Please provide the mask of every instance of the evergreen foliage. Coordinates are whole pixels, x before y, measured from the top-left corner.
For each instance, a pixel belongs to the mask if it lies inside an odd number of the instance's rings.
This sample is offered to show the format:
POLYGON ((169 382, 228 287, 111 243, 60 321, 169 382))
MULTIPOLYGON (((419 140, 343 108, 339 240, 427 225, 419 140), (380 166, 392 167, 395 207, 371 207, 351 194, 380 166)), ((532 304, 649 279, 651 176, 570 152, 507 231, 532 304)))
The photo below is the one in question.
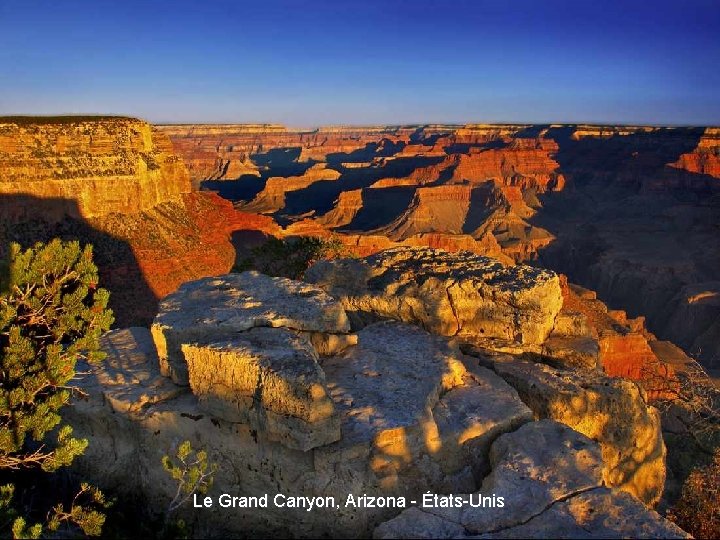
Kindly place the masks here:
MULTIPOLYGON (((98 288, 98 273, 92 259, 92 246, 81 248, 79 242, 52 241, 24 250, 17 244, 10 245, 7 261, 0 268, 0 471, 15 471, 35 468, 49 473, 68 465, 87 448, 88 440, 73 438, 71 426, 63 423, 59 412, 79 390, 72 385, 77 360, 96 363, 104 358, 99 345, 100 336, 113 322, 112 312, 107 308, 109 292, 98 288)), ((59 504, 49 514, 48 529, 55 530, 64 522, 73 522, 87 534, 99 534, 104 518, 104 514, 81 505, 80 500, 88 497, 93 505, 107 506, 99 490, 84 484, 67 512, 59 504)), ((0 513, 12 519, 11 532, 14 537, 37 537, 43 532, 40 524, 30 525, 12 509, 11 502, 17 485, 10 484, 0 487, 0 513)))
POLYGON ((284 239, 272 237, 263 244, 252 249, 250 256, 234 267, 234 271, 256 270, 267 275, 285 277, 293 279, 301 279, 305 271, 312 263, 318 260, 345 257, 350 255, 343 243, 337 238, 328 239, 316 237, 296 237, 284 239))

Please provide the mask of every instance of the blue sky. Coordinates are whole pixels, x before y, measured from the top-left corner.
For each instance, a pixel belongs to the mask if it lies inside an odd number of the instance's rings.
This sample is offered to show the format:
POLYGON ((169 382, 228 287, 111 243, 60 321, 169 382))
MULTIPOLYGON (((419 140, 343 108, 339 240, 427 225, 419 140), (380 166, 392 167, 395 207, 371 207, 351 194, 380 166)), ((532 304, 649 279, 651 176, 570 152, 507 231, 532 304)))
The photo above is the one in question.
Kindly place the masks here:
POLYGON ((259 0, 253 3, 235 0, 175 1, 0 0, 0 114, 116 113, 142 117, 153 122, 274 122, 292 125, 452 122, 584 122, 674 124, 720 124, 720 0, 652 1, 399 0, 327 1, 259 0))

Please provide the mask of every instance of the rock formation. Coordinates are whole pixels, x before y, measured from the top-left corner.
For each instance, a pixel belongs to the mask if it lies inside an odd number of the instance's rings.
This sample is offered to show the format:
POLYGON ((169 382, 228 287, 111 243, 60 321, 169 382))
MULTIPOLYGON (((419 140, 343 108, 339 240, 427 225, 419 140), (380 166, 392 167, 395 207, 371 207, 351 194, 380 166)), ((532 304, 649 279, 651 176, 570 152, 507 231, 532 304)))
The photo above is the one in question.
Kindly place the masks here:
MULTIPOLYGON (((719 218, 719 128, 665 128, 637 126, 555 125, 429 125, 358 128, 346 127, 294 131, 276 126, 162 126, 190 167, 201 153, 208 162, 224 158, 227 152, 238 152, 258 166, 260 176, 238 181, 237 195, 228 187, 221 193, 249 209, 270 213, 290 234, 339 235, 347 244, 357 246, 360 255, 399 244, 430 245, 451 250, 458 248, 518 262, 530 261, 566 274, 574 282, 597 291, 602 300, 634 317, 644 315, 651 330, 662 339, 671 340, 712 367, 720 356, 720 324, 718 238, 714 228, 719 218), (311 164, 324 163, 340 174, 331 182, 316 182, 297 190, 295 182, 311 164), (266 192, 276 193, 271 202, 249 201, 266 192), (478 243, 458 240, 458 235, 472 236, 478 243)), ((603 347, 647 355, 641 342, 625 337, 622 344, 608 342, 603 347)), ((215 178, 198 170, 192 177, 197 183, 215 178)))
POLYGON ((235 251, 230 241, 231 233, 238 230, 279 230, 268 218, 235 211, 231 203, 211 193, 191 192, 190 178, 182 160, 175 154, 166 135, 141 120, 110 117, 11 117, 0 119, 0 237, 0 255, 4 255, 8 241, 17 241, 26 245, 59 237, 92 243, 103 286, 111 291, 111 303, 118 325, 148 324, 157 311, 157 299, 170 293, 185 281, 229 271, 235 261, 235 251))
MULTIPOLYGON (((182 194, 190 192, 189 177, 181 159, 174 153, 169 138, 143 121, 126 118, 98 119, 61 118, 54 119, 33 118, 27 121, 22 119, 0 118, 0 168, 3 172, 0 182, 0 194, 62 199, 73 202, 62 211, 75 217, 94 218, 114 213, 131 214, 149 210, 161 203, 178 200, 182 194)), ((11 213, 22 215, 24 211, 14 203, 11 213)), ((26 208, 25 212, 33 212, 34 208, 26 208)))
POLYGON ((78 434, 93 441, 76 467, 102 486, 145 498, 149 508, 162 508, 175 488, 160 467, 160 457, 186 438, 220 464, 211 496, 270 496, 268 508, 189 509, 183 517, 200 522, 215 534, 281 534, 295 536, 462 537, 468 534, 515 538, 543 530, 561 536, 592 534, 607 537, 686 537, 685 533, 645 506, 655 502, 664 482, 664 451, 656 413, 633 382, 608 377, 598 369, 557 368, 527 361, 554 330, 569 323, 558 315, 563 298, 558 275, 524 266, 505 267, 483 257, 404 247, 362 260, 318 263, 307 273, 315 284, 269 277, 253 272, 204 279, 186 284, 162 302, 151 333, 142 327, 112 331, 103 338, 109 359, 81 382, 89 398, 74 405, 67 413, 78 434), (275 496, 332 497, 332 508, 279 507, 272 502, 275 496), (364 494, 393 502, 385 506, 348 504, 348 494, 358 499, 364 494), (543 297, 543 302, 532 301, 531 290, 543 297), (426 491, 437 502, 425 504, 426 491), (362 317, 347 310, 362 308, 362 317), (456 313, 446 307, 457 301, 456 313), (479 301, 483 310, 469 309, 479 301))
MULTIPOLYGON (((326 294, 312 287, 283 278, 273 278, 250 272, 241 274, 231 274, 222 279, 186 283, 162 301, 159 314, 155 319, 151 328, 158 351, 163 375, 171 377, 177 384, 188 384, 187 359, 181 349, 184 344, 198 340, 202 341, 227 339, 255 327, 286 327, 314 335, 340 335, 349 333, 350 327, 344 310, 326 294), (293 300, 298 295, 305 301, 299 304, 293 300)), ((332 339, 328 336, 324 336, 325 342, 332 339)))
POLYGON ((346 310, 361 317, 366 314, 396 319, 417 324, 431 332, 443 335, 477 335, 528 344, 542 343, 550 332, 562 304, 559 280, 555 274, 523 265, 507 267, 494 260, 465 253, 451 255, 443 251, 405 248, 387 250, 363 260, 350 259, 319 262, 307 271, 306 279, 321 286, 333 296, 341 299, 346 310))
POLYGON ((313 166, 306 170, 302 175, 291 177, 272 177, 268 179, 263 190, 249 204, 240 206, 244 211, 262 213, 274 213, 285 207, 285 194, 290 191, 295 191, 309 187, 313 183, 325 180, 325 181, 336 180, 340 177, 340 173, 333 169, 326 168, 325 164, 320 163, 313 166))
POLYGON ((613 538, 619 535, 636 538, 688 537, 684 532, 645 507, 629 494, 603 487, 602 462, 598 446, 586 437, 562 424, 547 420, 525 424, 517 431, 502 435, 492 446, 490 456, 492 471, 485 479, 479 493, 460 496, 469 501, 460 507, 425 510, 413 507, 376 528, 374 538, 462 538, 471 535, 481 538, 613 538), (480 506, 483 497, 504 497, 504 506, 480 506), (471 499, 477 507, 470 506, 471 499))

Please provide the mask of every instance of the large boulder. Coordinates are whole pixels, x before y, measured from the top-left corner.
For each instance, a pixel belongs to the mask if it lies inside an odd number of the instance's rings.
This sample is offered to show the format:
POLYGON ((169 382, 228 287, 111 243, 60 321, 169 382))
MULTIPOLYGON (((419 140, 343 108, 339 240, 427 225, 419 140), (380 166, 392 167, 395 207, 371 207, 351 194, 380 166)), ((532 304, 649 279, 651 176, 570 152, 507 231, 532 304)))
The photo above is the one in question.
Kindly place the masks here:
POLYGON ((325 360, 323 364, 330 393, 343 418, 341 442, 316 450, 316 461, 329 468, 360 455, 366 459, 376 492, 389 491, 409 495, 418 494, 431 485, 443 491, 474 486, 477 471, 486 469, 490 443, 499 435, 531 420, 532 414, 509 385, 491 371, 469 374, 462 363, 462 355, 443 338, 431 335, 416 327, 392 321, 373 324, 360 331, 358 345, 342 354, 325 360))
POLYGON ((402 507, 380 508, 345 506, 347 494, 404 497, 409 501, 429 489, 439 493, 475 489, 479 475, 490 469, 489 447, 497 437, 532 420, 532 414, 511 386, 490 370, 466 371, 463 355, 451 341, 404 323, 389 321, 369 325, 358 333, 358 344, 327 358, 318 358, 306 335, 283 328, 258 327, 239 333, 232 339, 199 341, 181 346, 188 362, 190 386, 180 386, 161 374, 150 331, 140 328, 112 331, 102 339, 109 359, 99 366, 81 366, 88 374, 81 382, 89 397, 67 411, 77 434, 93 442, 74 466, 89 479, 110 490, 145 499, 149 508, 164 509, 177 488, 163 471, 159 460, 183 440, 190 440, 194 448, 203 448, 219 465, 212 496, 224 493, 246 497, 280 494, 310 497, 334 496, 340 508, 331 512, 276 508, 185 510, 184 519, 218 526, 229 533, 250 532, 298 536, 367 536, 377 524, 396 515, 402 507))
POLYGON ((318 363, 318 357, 308 338, 284 328, 271 328, 255 327, 230 339, 182 345, 181 350, 187 362, 190 386, 198 398, 199 408, 215 417, 231 422, 242 422, 264 432, 269 440, 278 440, 287 446, 303 450, 340 440, 340 420, 327 391, 324 373, 318 363))
POLYGON ((523 400, 533 411, 538 418, 549 418, 565 424, 600 443, 605 464, 604 477, 607 485, 626 490, 648 504, 653 505, 659 501, 663 491, 666 471, 665 466, 666 451, 662 436, 659 412, 647 404, 644 394, 634 382, 621 378, 609 377, 594 371, 566 370, 516 359, 494 362, 494 370, 517 390, 523 400))
POLYGON ((220 340, 234 337, 238 333, 257 327, 287 328, 315 335, 343 335, 348 333, 350 328, 348 319, 342 305, 317 287, 285 278, 271 277, 255 272, 242 273, 202 279, 184 284, 176 291, 163 299, 151 329, 159 356, 161 372, 179 384, 189 384, 187 361, 182 351, 182 345, 199 341, 220 340))
POLYGON ((493 443, 491 450, 492 471, 485 479, 479 492, 468 494, 458 494, 444 505, 436 503, 432 498, 418 507, 411 507, 393 519, 378 526, 374 532, 374 538, 488 538, 688 538, 687 534, 627 493, 603 487, 603 463, 600 447, 590 439, 562 424, 549 420, 527 423, 514 432, 503 435, 493 443))
MULTIPOLYGON (((522 360, 528 350, 539 360, 537 344, 524 344, 520 338, 504 342, 504 352, 484 350, 475 339, 471 356, 460 351, 463 340, 429 333, 425 328, 395 320, 367 323, 352 335, 344 306, 315 285, 248 273, 191 282, 164 301, 152 332, 139 328, 111 331, 102 340, 109 359, 98 366, 80 366, 87 398, 67 409, 67 419, 91 444, 72 466, 100 487, 137 499, 154 512, 164 510, 178 486, 161 468, 161 458, 187 439, 220 466, 210 496, 268 497, 265 507, 181 509, 177 516, 215 536, 260 535, 307 537, 366 537, 374 531, 381 537, 452 536, 520 536, 543 525, 558 535, 570 535, 589 525, 605 536, 682 535, 626 491, 652 503, 662 486, 663 448, 654 410, 648 407, 636 386, 595 373, 560 370, 522 360), (474 496, 466 503, 427 508, 422 495, 429 491, 440 499, 461 493, 474 496), (275 495, 301 498, 296 506, 276 506, 275 495), (333 508, 308 510, 308 501, 318 498, 333 508), (621 511, 628 511, 637 522, 625 525, 617 519, 621 511), (369 505, 362 495, 385 498, 385 505, 369 505), (597 519, 583 509, 597 502, 601 516, 597 519), (507 502, 501 509, 495 502, 501 497, 507 502)), ((464 282, 459 268, 441 271, 436 279, 426 267, 422 283, 413 281, 411 264, 406 288, 398 285, 396 297, 432 300, 434 284, 457 273, 457 283, 476 287, 474 298, 498 303, 498 313, 509 313, 513 303, 533 286, 504 274, 498 282, 474 277, 464 282)), ((542 310, 536 305, 527 317, 516 306, 513 324, 523 332, 542 310)), ((354 285, 366 291, 374 287, 372 278, 354 285)), ((431 320, 409 317, 427 328, 431 320)))
POLYGON ((542 512, 556 502, 595 487, 602 486, 603 463, 599 446, 586 437, 564 425, 550 420, 543 420, 525 425, 516 431, 502 436, 493 444, 490 454, 492 470, 482 483, 480 494, 487 496, 503 497, 504 506, 464 507, 460 515, 460 520, 469 532, 479 533, 502 529, 521 523, 542 512))
POLYGON ((550 333, 562 304, 560 281, 554 272, 523 265, 506 266, 495 260, 467 252, 449 253, 438 249, 401 247, 387 250, 363 259, 342 259, 318 262, 306 271, 305 280, 320 286, 332 296, 341 300, 348 314, 359 320, 372 316, 399 320, 420 325, 431 333, 449 336, 457 335, 499 339, 527 344, 541 344, 550 333))

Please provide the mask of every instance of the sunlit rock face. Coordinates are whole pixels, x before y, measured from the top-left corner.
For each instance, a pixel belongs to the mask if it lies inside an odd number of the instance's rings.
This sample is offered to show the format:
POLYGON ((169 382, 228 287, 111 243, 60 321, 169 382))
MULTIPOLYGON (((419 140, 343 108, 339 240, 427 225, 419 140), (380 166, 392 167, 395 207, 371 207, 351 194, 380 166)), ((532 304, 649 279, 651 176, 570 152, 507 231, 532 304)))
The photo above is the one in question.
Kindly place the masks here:
POLYGON ((493 444, 490 453, 493 468, 477 493, 463 495, 465 499, 477 501, 490 494, 504 498, 504 506, 473 507, 469 503, 457 508, 425 510, 415 507, 406 510, 397 517, 378 526, 374 532, 374 538, 461 538, 469 536, 488 539, 515 538, 689 538, 687 534, 625 492, 609 489, 603 485, 603 462, 598 445, 588 438, 560 423, 544 420, 526 424, 514 432, 503 435, 493 444))
POLYGON ((565 372, 545 365, 518 361, 499 362, 494 366, 497 373, 517 389, 523 399, 538 417, 555 419, 599 442, 605 464, 604 477, 606 485, 620 488, 653 505, 660 501, 665 479, 665 447, 662 436, 658 410, 648 407, 642 392, 633 382, 620 378, 611 378, 592 373, 565 372))
POLYGON ((160 304, 160 311, 152 324, 152 332, 160 357, 162 373, 180 384, 188 384, 187 362, 181 349, 182 345, 196 341, 220 340, 234 337, 238 333, 257 327, 283 327, 308 333, 333 334, 349 333, 350 328, 349 321, 341 305, 319 288, 304 283, 283 278, 265 276, 256 272, 246 272, 186 283, 177 292, 166 297, 160 304))
POLYGON ((276 212, 284 207, 286 203, 286 193, 304 189, 317 182, 337 180, 341 174, 336 170, 328 167, 323 163, 319 163, 304 171, 302 175, 287 177, 269 177, 262 191, 249 203, 240 207, 243 211, 260 213, 264 214, 276 212))
POLYGON ((157 301, 186 281, 229 272, 235 261, 235 250, 230 240, 232 232, 238 230, 273 231, 278 228, 269 218, 236 211, 230 202, 212 193, 191 192, 190 178, 183 161, 175 154, 167 136, 142 120, 117 117, 69 117, 0 117, 0 257, 10 242, 15 241, 27 246, 56 237, 92 244, 102 284, 111 291, 111 304, 119 326, 150 323, 157 312, 157 301))
MULTIPOLYGON (((684 533, 645 507, 663 487, 663 450, 654 409, 646 405, 635 384, 606 377, 598 370, 558 369, 522 359, 542 347, 542 343, 523 343, 521 331, 503 338, 501 350, 488 349, 494 340, 467 342, 472 336, 447 336, 419 319, 404 318, 400 312, 385 312, 385 320, 352 327, 344 299, 333 295, 333 288, 246 272, 191 282, 164 300, 152 331, 136 328, 112 331, 102 339, 109 358, 81 382, 89 397, 67 411, 77 434, 92 440, 84 456, 78 459, 75 467, 100 486, 145 498, 148 509, 164 509, 176 488, 160 466, 160 459, 183 439, 206 450, 219 467, 212 493, 243 496, 284 495, 336 498, 334 511, 285 507, 185 510, 182 517, 197 521, 216 534, 280 534, 288 536, 396 537, 489 535, 510 538, 544 525, 561 536, 590 528, 605 537, 649 536, 684 537, 684 533), (418 503, 427 491, 438 494, 493 495, 505 498, 505 509, 479 509, 462 502, 451 508, 427 509, 418 503), (379 508, 346 506, 348 494, 404 498, 405 505, 379 508), (615 519, 625 511, 635 516, 632 522, 615 519), (582 510, 597 502, 599 515, 582 510)), ((499 307, 484 316, 506 325, 507 295, 520 294, 533 284, 559 288, 552 273, 514 271, 508 274, 479 273, 487 259, 464 257, 469 280, 499 307)), ((429 266, 418 272, 418 281, 447 278, 452 255, 437 251, 438 271, 434 279, 429 266)), ((384 273, 407 274, 410 254, 389 253, 384 273)), ((534 306, 517 301, 515 319, 524 321, 534 306)), ((372 269, 378 257, 357 261, 372 269)), ((358 280, 357 288, 366 288, 368 281, 358 280)), ((436 304, 425 302, 428 315, 436 304)))
POLYGON ((40 118, 27 122, 0 119, 0 168, 3 172, 0 182, 0 195, 24 195, 44 199, 57 198, 75 202, 77 217, 91 218, 104 216, 113 213, 131 214, 148 210, 161 203, 176 200, 183 194, 190 192, 190 179, 182 160, 174 153, 169 138, 143 121, 126 118, 94 120, 68 118, 45 122, 40 118))
POLYGON ((444 251, 419 248, 394 248, 361 260, 349 259, 318 262, 306 272, 306 279, 321 286, 332 295, 341 299, 347 311, 361 315, 393 318, 417 324, 434 333, 452 336, 479 336, 531 344, 542 343, 552 330, 555 318, 563 304, 559 279, 554 273, 522 265, 508 267, 495 260, 466 253, 450 254, 444 251))

